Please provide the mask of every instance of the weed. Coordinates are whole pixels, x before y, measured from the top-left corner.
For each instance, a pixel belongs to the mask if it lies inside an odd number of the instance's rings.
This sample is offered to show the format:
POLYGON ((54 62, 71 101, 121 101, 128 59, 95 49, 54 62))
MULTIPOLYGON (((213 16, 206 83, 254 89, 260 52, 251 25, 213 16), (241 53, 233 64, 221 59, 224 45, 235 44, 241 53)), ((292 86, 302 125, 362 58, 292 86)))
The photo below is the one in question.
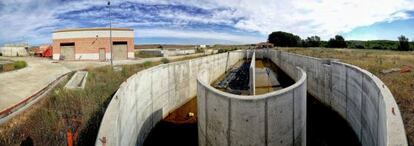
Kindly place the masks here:
POLYGON ((164 65, 165 64, 170 62, 170 60, 166 58, 162 58, 161 61, 164 65))
POLYGON ((150 61, 145 61, 143 64, 144 68, 149 68, 147 67, 151 66, 152 62, 150 61))
POLYGON ((14 67, 15 69, 19 69, 23 68, 27 66, 27 63, 25 61, 19 60, 20 61, 15 61, 14 63, 14 67))

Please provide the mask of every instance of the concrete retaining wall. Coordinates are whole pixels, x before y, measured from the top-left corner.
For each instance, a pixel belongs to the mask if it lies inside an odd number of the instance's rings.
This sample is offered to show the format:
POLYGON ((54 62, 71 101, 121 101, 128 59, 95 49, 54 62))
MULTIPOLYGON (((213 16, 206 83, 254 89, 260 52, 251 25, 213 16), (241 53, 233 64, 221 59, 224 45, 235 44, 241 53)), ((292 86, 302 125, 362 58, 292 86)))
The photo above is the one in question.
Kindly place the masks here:
POLYGON ((198 133, 200 146, 209 145, 261 145, 306 145, 306 74, 302 69, 298 68, 294 70, 296 72, 293 78, 296 83, 286 88, 265 94, 252 96, 246 96, 236 95, 220 91, 210 86, 210 83, 214 81, 210 77, 211 72, 202 72, 198 78, 197 104, 198 110, 198 133))
POLYGON ((310 94, 317 98, 323 103, 331 107, 343 117, 351 126, 361 142, 363 146, 379 145, 377 146, 394 145, 407 145, 407 141, 403 124, 400 112, 392 94, 382 81, 371 73, 358 67, 348 64, 336 61, 327 60, 294 54, 273 50, 263 50, 264 54, 279 66, 284 71, 289 75, 295 76, 296 70, 296 66, 303 68, 307 74, 307 89, 310 94))
POLYGON ((255 80, 255 66, 256 68, 255 63, 255 53, 253 52, 251 59, 251 61, 249 69, 249 81, 250 95, 255 95, 255 87, 256 89, 255 80))
MULTIPOLYGON (((114 146, 128 146, 142 145, 147 136, 156 123, 173 111, 187 102, 195 96, 197 91, 197 85, 196 78, 201 70, 209 70, 209 79, 216 79, 225 72, 226 61, 232 66, 244 57, 245 52, 236 51, 229 54, 225 53, 173 63, 159 65, 146 70, 141 71, 127 79, 120 87, 114 96, 109 105, 102 121, 98 135, 98 138, 106 137, 107 141, 107 145, 114 146)), ((103 145, 97 138, 96 145, 103 145)))

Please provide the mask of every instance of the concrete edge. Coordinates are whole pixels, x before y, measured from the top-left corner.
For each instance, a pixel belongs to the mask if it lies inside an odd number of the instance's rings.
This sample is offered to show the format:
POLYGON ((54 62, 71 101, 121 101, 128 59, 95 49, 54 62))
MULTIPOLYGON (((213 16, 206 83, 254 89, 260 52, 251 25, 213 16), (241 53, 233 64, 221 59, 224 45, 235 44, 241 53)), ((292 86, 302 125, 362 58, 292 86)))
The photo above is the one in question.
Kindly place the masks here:
POLYGON ((278 90, 264 94, 258 95, 238 95, 225 92, 219 90, 211 86, 202 79, 198 77, 196 81, 205 87, 216 94, 222 95, 231 98, 241 100, 249 100, 253 101, 256 100, 260 100, 271 97, 276 95, 280 95, 284 94, 289 91, 294 89, 305 83, 306 79, 307 76, 305 71, 301 68, 300 67, 296 67, 296 68, 299 72, 300 78, 292 85, 288 87, 278 90))

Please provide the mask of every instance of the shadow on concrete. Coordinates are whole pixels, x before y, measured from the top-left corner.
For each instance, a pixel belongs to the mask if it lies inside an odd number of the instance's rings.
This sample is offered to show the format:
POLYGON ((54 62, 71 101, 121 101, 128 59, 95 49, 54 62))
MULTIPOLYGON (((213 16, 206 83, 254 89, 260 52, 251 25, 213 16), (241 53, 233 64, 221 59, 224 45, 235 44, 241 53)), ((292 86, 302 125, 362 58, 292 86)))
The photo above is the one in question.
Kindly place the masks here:
MULTIPOLYGON (((138 134, 136 145, 137 143, 137 146, 147 145, 146 144, 148 140, 149 139, 153 139, 150 137, 155 137, 151 134, 156 130, 158 129, 157 126, 159 123, 157 125, 157 121, 159 121, 162 119, 162 115, 163 115, 162 109, 159 109, 151 114, 144 122, 138 134), (153 129, 153 125, 155 125, 154 127, 153 129)), ((164 139, 159 139, 157 136, 157 139, 154 139, 150 142, 154 141, 155 142, 161 141, 164 141, 164 139)), ((162 131, 161 133, 163 134, 162 131)))
POLYGON ((143 144, 145 146, 162 146, 166 145, 177 146, 197 146, 198 144, 197 118, 197 102, 196 98, 194 98, 171 113, 164 119, 157 123, 148 136, 143 144), (190 111, 195 116, 187 116, 190 111))
POLYGON ((307 96, 307 145, 310 146, 359 146, 361 145, 356 135, 349 124, 336 112, 330 108, 323 104, 314 97, 309 94, 307 96))

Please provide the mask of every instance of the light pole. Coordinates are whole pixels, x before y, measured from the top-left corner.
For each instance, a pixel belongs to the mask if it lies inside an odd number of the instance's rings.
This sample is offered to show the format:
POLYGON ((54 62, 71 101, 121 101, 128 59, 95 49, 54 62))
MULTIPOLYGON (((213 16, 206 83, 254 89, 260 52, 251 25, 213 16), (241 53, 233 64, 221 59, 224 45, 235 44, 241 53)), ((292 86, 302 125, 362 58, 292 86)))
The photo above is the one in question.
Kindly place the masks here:
POLYGON ((109 23, 110 31, 109 29, 110 33, 110 38, 109 36, 110 42, 109 42, 110 44, 109 45, 111 53, 111 67, 113 67, 113 56, 112 41, 112 33, 111 18, 111 10, 110 1, 108 1, 109 13, 109 23))

